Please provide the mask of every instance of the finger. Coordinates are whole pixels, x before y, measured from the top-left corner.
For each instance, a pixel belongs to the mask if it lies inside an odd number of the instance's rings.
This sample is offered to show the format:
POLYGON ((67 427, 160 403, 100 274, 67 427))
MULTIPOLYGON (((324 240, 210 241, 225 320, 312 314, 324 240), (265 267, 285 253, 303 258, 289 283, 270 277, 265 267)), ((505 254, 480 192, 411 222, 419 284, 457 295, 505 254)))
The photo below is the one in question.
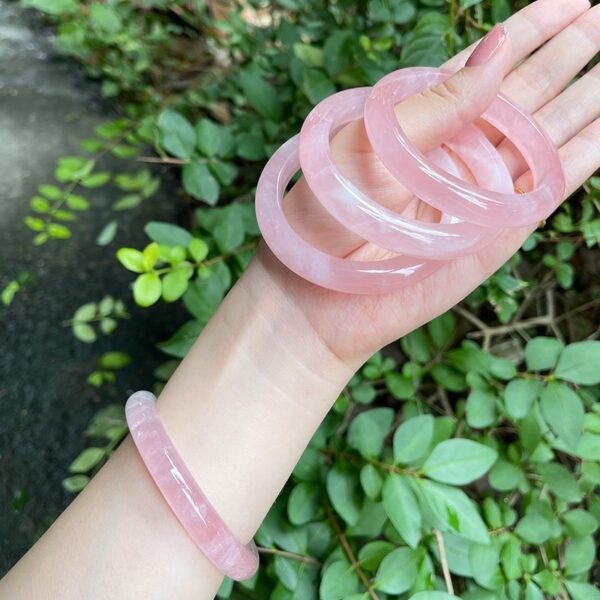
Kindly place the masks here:
POLYGON ((560 154, 566 179, 566 187, 565 200, 585 183, 600 167, 600 119, 597 119, 567 143, 560 150, 560 154))
MULTIPOLYGON (((497 95, 505 73, 512 64, 511 45, 502 26, 498 26, 482 41, 473 55, 473 61, 441 84, 411 97, 397 105, 396 114, 404 130, 414 144, 422 151, 430 150, 446 139, 457 133, 467 124, 478 118, 488 107, 497 95)), ((398 183, 378 160, 373 160, 372 148, 362 121, 355 121, 342 129, 331 142, 332 153, 341 172, 351 179, 359 188, 375 194, 379 203, 392 210, 400 210, 412 195, 400 189, 398 183)), ((302 230, 301 234, 312 244, 319 248, 343 256, 365 243, 360 237, 346 230, 336 221, 325 216, 325 211, 312 194, 308 196, 312 201, 302 203, 294 202, 296 196, 291 194, 284 204, 286 216, 293 225, 297 224, 302 230)), ((375 118, 382 117, 379 112, 373 111, 375 118)), ((302 182, 305 192, 309 186, 302 182)))
MULTIPOLYGON (((503 26, 497 26, 485 37, 475 49, 465 67, 443 82, 405 100, 396 106, 396 115, 403 129, 413 143, 422 151, 430 150, 459 132, 468 124, 476 120, 492 103, 497 95, 505 75, 513 62, 511 42, 506 34, 503 26)), ((373 121, 379 116, 373 110, 373 121)))
POLYGON ((594 57, 600 49, 600 6, 596 6, 583 14, 508 75, 500 90, 529 112, 534 112, 549 102, 566 87, 569 83, 594 57))
MULTIPOLYGON (((580 15, 590 8, 589 0, 537 0, 506 20, 505 25, 509 36, 513 44, 513 55, 515 62, 520 61, 561 31, 580 15)), ((456 70, 464 65, 476 44, 473 44, 445 63, 444 67, 452 70, 456 70)))
MULTIPOLYGON (((544 106, 534 115, 537 121, 547 133, 556 147, 560 148, 596 119, 600 116, 600 65, 598 65, 588 73, 578 80, 552 101, 544 106)), ((497 147, 513 178, 517 178, 528 169, 527 163, 509 140, 505 140, 497 147)))

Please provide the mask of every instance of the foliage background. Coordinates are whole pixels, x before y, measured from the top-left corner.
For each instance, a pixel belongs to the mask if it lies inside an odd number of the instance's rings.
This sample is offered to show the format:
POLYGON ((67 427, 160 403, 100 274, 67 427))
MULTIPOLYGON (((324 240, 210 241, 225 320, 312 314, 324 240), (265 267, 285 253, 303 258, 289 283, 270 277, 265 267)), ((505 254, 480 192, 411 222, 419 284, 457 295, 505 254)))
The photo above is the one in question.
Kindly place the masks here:
MULTIPOLYGON (((600 236, 600 179, 592 179, 513 259, 460 306, 374 356, 352 379, 308 448, 256 538, 263 554, 259 576, 242 584, 223 583, 219 597, 326 600, 410 597, 437 600, 452 594, 468 599, 570 597, 576 600, 597 599, 600 567, 596 558, 600 505, 596 490, 600 484, 600 358, 597 247, 600 236)), ((373 0, 362 2, 304 0, 240 4, 182 0, 90 1, 74 0, 23 0, 24 4, 43 12, 56 28, 56 44, 63 53, 76 58, 120 107, 121 116, 98 127, 82 144, 79 156, 57 156, 55 181, 41 182, 25 223, 36 246, 66 243, 77 234, 77 215, 91 208, 87 190, 101 189, 114 198, 114 218, 105 223, 96 242, 132 273, 132 301, 145 308, 162 302, 187 311, 190 320, 157 346, 167 357, 154 374, 158 392, 251 257, 258 238, 252 203, 255 183, 266 158, 295 131, 314 103, 339 89, 370 84, 400 66, 440 63, 526 3, 504 0, 373 0), (149 222, 144 228, 149 242, 141 248, 115 246, 114 238, 128 215, 156 193, 161 183, 151 164, 168 165, 180 179, 180 223, 149 222), (106 159, 124 162, 117 172, 106 159)), ((90 445, 65 468, 65 489, 80 491, 126 433, 121 406, 107 406, 98 413, 85 432, 90 445)), ((124 288, 122 298, 91 298, 67 320, 76 344, 92 344, 100 337, 109 336, 129 314, 130 292, 124 288)), ((87 381, 92 387, 119 386, 119 371, 137 360, 117 348, 101 354, 87 381)), ((28 278, 17 274, 3 289, 2 300, 9 310, 28 278)))

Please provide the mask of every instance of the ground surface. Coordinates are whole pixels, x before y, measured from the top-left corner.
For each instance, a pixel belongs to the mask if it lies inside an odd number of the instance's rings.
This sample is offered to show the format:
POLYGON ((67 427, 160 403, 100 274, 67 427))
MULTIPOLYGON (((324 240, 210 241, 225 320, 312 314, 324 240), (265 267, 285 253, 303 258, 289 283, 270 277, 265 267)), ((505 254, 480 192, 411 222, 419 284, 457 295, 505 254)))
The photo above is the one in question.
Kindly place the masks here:
POLYGON ((78 153, 79 141, 89 136, 97 124, 113 116, 111 104, 99 102, 99 86, 84 77, 77 65, 56 56, 47 32, 15 3, 0 0, 0 229, 0 290, 21 271, 31 271, 33 280, 7 309, 0 306, 0 577, 73 498, 61 489, 61 481, 67 474, 67 466, 87 443, 82 434, 89 419, 104 404, 124 401, 126 392, 152 385, 151 369, 163 359, 149 342, 165 339, 176 328, 174 310, 135 311, 126 285, 132 278, 115 262, 114 253, 119 244, 144 244, 143 225, 148 220, 174 220, 176 203, 164 183, 160 195, 121 219, 121 230, 110 248, 97 247, 94 240, 104 224, 114 217, 109 207, 120 193, 116 190, 93 193, 94 208, 73 225, 74 237, 66 241, 54 241, 38 249, 31 244, 32 233, 23 226, 23 219, 29 212, 28 203, 39 184, 51 182, 56 159, 62 155, 78 153), (122 297, 137 318, 120 326, 114 334, 91 345, 80 344, 62 324, 82 303, 100 300, 106 293, 122 297), (102 352, 119 349, 136 357, 135 364, 120 372, 116 386, 93 390, 84 382, 102 352), (30 498, 18 513, 11 508, 12 500, 22 491, 30 498))

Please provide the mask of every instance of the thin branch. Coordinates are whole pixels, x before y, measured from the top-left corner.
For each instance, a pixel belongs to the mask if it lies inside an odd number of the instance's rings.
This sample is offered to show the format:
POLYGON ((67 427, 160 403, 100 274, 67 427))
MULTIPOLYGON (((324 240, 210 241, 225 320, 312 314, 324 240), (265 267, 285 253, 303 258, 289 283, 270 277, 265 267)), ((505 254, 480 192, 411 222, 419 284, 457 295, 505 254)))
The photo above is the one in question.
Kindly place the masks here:
POLYGON ((454 595, 454 591, 453 584, 447 560, 446 552, 443 537, 441 533, 438 529, 434 529, 434 532, 436 539, 438 547, 443 575, 447 590, 450 595, 454 595))
POLYGON ((258 552, 261 554, 267 554, 280 556, 288 558, 309 564, 317 566, 321 566, 321 562, 311 556, 303 555, 274 548, 262 547, 257 547, 258 552))
POLYGON ((379 597, 373 589, 369 581, 364 572, 361 568, 351 547, 336 518, 333 512, 329 506, 325 506, 328 518, 333 527, 343 549, 350 563, 352 568, 357 574, 371 600, 379 600, 379 597))
POLYGON ((182 165, 186 165, 190 163, 190 161, 186 159, 181 159, 169 157, 151 157, 143 156, 136 159, 139 162, 151 163, 166 164, 182 165))

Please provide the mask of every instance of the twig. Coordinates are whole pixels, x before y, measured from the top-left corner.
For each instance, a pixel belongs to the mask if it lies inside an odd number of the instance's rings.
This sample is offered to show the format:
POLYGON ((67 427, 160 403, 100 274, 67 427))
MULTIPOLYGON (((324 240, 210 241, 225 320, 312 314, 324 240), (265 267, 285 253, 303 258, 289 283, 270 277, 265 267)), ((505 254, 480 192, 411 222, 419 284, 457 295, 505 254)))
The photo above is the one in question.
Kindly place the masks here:
POLYGON ((351 568, 356 572, 371 600, 379 600, 379 597, 373 589, 364 572, 361 568, 351 547, 336 518, 332 510, 329 506, 325 506, 328 518, 333 527, 343 549, 347 557, 351 564, 351 568))
POLYGON ((440 556, 440 561, 442 569, 444 580, 446 585, 447 591, 450 595, 454 595, 454 591, 453 584, 451 576, 448 565, 444 541, 441 533, 438 529, 434 529, 434 533, 436 538, 439 552, 440 556))
POLYGON ((310 556, 303 555, 274 548, 262 547, 257 547, 258 552, 262 554, 267 554, 276 555, 300 561, 309 564, 320 566, 321 562, 314 558, 310 556))
POLYGON ((190 163, 190 161, 186 159, 181 159, 169 157, 149 157, 143 156, 136 159, 139 162, 151 163, 166 164, 182 165, 186 165, 190 163))

